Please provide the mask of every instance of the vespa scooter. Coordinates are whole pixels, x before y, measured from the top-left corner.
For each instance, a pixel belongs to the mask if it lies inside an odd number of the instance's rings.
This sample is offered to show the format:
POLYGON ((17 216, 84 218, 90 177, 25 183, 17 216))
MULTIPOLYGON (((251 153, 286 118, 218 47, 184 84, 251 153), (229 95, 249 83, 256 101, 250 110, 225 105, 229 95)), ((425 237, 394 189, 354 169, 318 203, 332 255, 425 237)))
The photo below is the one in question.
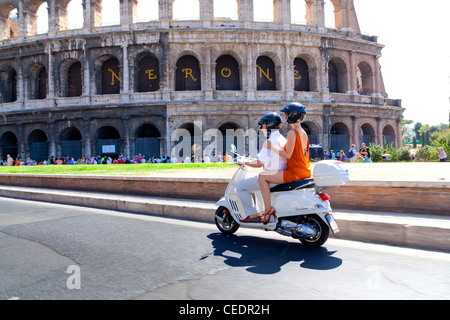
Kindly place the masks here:
MULTIPOLYGON (((271 185, 271 203, 276 210, 276 217, 271 219, 267 224, 260 222, 245 223, 239 221, 247 215, 243 211, 241 202, 236 192, 236 184, 243 179, 252 175, 253 168, 243 165, 238 168, 229 183, 225 191, 225 195, 216 203, 218 207, 215 213, 215 222, 221 233, 229 235, 235 233, 240 227, 257 228, 268 231, 275 231, 283 235, 297 239, 304 245, 310 247, 319 247, 327 241, 330 230, 334 233, 340 232, 338 226, 333 217, 328 194, 322 192, 324 188, 343 185, 349 182, 349 173, 341 161, 327 160, 320 161, 314 166, 312 178, 276 185, 271 185)), ((254 201, 258 212, 263 210, 263 199, 260 191, 254 193, 254 201)), ((238 155, 238 163, 243 160, 248 161, 252 159, 238 155)))

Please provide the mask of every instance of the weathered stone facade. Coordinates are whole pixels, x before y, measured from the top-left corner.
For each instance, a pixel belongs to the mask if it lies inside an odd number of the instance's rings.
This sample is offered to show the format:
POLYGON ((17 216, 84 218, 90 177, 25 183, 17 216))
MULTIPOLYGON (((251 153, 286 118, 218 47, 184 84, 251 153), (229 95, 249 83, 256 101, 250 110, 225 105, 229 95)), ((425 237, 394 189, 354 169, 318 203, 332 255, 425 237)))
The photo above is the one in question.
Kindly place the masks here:
MULTIPOLYGON (((49 30, 47 34, 36 35, 35 12, 43 0, 0 0, 0 92, 0 112, 3 118, 0 124, 0 159, 8 153, 24 158, 60 157, 67 154, 88 156, 104 153, 132 155, 138 153, 168 155, 178 142, 171 134, 181 128, 199 135, 205 150, 214 138, 205 136, 208 129, 241 129, 246 133, 256 128, 257 121, 268 111, 279 111, 287 102, 298 101, 307 106, 308 115, 304 124, 309 131, 311 142, 320 144, 326 149, 348 149, 351 143, 372 142, 380 144, 385 140, 401 145, 400 122, 403 110, 400 100, 389 99, 386 94, 378 60, 383 46, 373 37, 361 35, 352 0, 334 0, 336 28, 325 28, 324 23, 324 0, 305 0, 307 25, 291 24, 290 0, 274 0, 274 22, 258 22, 253 19, 253 0, 237 0, 239 20, 217 19, 213 12, 213 0, 200 0, 200 20, 184 21, 172 19, 173 0, 159 0, 159 20, 142 23, 134 23, 137 0, 121 0, 121 25, 101 27, 101 0, 83 0, 83 29, 67 30, 67 6, 70 0, 48 0, 49 30), (14 7, 18 9, 18 20, 12 20, 9 16, 14 7)), ((248 137, 245 143, 248 154, 251 143, 248 137)))

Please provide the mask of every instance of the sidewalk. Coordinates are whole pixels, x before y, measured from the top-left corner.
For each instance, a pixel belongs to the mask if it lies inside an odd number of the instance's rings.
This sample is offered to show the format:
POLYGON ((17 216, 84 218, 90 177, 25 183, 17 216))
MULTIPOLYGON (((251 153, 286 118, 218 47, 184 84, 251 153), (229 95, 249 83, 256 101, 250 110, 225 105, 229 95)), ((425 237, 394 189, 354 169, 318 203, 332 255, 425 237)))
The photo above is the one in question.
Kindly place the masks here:
MULTIPOLYGON (((409 246, 428 249, 450 251, 450 218, 442 216, 424 216, 412 214, 402 214, 356 211, 337 211, 333 213, 341 231, 336 238, 404 246, 409 246)), ((167 217, 209 222, 214 222, 215 201, 210 201, 175 199, 93 192, 60 190, 41 188, 6 186, 0 186, 0 196, 6 197, 82 206, 143 214, 152 214, 167 217)))

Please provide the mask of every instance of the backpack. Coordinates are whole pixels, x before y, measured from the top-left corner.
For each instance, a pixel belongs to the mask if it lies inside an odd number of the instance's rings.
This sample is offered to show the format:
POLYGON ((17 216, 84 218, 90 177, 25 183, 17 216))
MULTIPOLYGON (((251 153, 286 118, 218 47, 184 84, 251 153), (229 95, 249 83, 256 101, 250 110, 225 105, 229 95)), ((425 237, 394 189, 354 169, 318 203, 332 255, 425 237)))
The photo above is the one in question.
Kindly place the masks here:
POLYGON ((355 154, 353 150, 353 148, 352 148, 348 151, 347 158, 352 158, 355 154))

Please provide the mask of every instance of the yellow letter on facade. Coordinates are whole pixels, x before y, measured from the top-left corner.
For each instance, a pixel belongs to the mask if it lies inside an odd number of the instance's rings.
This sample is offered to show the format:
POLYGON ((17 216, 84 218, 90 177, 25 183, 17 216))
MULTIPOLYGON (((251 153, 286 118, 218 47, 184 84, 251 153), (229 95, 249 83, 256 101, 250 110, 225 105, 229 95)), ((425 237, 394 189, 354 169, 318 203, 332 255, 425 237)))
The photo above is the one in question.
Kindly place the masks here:
POLYGON ((151 70, 146 70, 145 73, 148 73, 149 80, 157 79, 157 77, 158 76, 154 75, 154 71, 156 70, 153 69, 149 69, 151 70))
POLYGON ((227 78, 231 76, 231 70, 229 68, 225 67, 221 69, 221 73, 222 77, 227 78))
POLYGON ((118 74, 115 74, 113 70, 109 68, 108 71, 111 72, 112 78, 111 85, 112 87, 115 83, 114 82, 115 77, 120 83, 120 73, 119 71, 119 76, 116 75, 118 74))
POLYGON ((192 74, 193 70, 189 68, 183 68, 181 71, 185 73, 185 78, 186 80, 189 75, 194 82, 195 82, 198 80, 194 78, 192 74))
POLYGON ((274 80, 270 78, 269 68, 268 67, 266 72, 265 73, 259 65, 257 65, 257 69, 258 67, 260 71, 259 73, 259 77, 262 78, 263 73, 265 77, 271 82, 274 80))

